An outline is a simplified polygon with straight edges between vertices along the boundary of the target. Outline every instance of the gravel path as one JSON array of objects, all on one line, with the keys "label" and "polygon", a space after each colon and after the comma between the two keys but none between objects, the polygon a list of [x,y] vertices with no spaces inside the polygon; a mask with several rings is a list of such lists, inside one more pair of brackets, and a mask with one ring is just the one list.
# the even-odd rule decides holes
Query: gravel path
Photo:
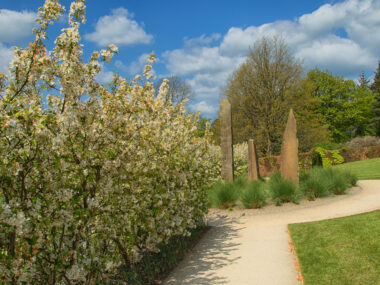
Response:
[{"label": "gravel path", "polygon": [[302,201],[300,205],[286,204],[281,207],[269,206],[259,210],[235,210],[231,212],[219,210],[212,210],[208,216],[210,229],[192,251],[166,279],[162,284],[234,284],[241,285],[245,284],[270,285],[299,285],[294,256],[291,252],[289,244],[290,240],[287,231],[287,224],[321,220],[346,216],[380,209],[380,180],[364,180],[358,182],[359,186],[350,190],[347,195],[337,196],[311,201]]}]

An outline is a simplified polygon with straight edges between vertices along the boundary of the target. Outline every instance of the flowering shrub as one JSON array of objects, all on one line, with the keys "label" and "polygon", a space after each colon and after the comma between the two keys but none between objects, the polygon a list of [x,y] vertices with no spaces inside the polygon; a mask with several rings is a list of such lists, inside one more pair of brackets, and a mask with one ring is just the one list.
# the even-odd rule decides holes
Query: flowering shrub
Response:
[{"label": "flowering shrub", "polygon": [[244,142],[246,143],[242,143],[234,145],[234,170],[235,176],[247,175],[248,171],[248,143]]},{"label": "flowering shrub", "polygon": [[86,20],[84,0],[72,2],[69,13],[69,26],[56,38],[54,50],[47,51],[44,43],[48,26],[65,12],[58,0],[46,0],[38,15],[39,26],[34,30],[35,40],[28,48],[15,48],[15,56],[10,66],[10,77],[8,82],[0,75],[0,188],[0,282],[43,284],[93,284],[114,274],[121,264],[137,262],[146,251],[158,251],[157,246],[175,235],[185,235],[203,219],[207,206],[206,192],[202,190],[212,177],[212,156],[209,151],[207,130],[204,138],[195,138],[197,115],[186,115],[184,103],[173,106],[164,100],[168,84],[164,81],[156,98],[150,72],[153,55],[144,71],[143,78],[138,76],[132,82],[115,75],[111,88],[107,88],[96,82],[95,76],[101,71],[101,62],[109,62],[118,49],[113,45],[93,54],[87,64],[83,60],[78,26]]},{"label": "flowering shrub", "polygon": [[[235,178],[243,175],[247,175],[248,169],[248,143],[241,143],[233,146],[234,162],[234,174]],[[220,179],[221,173],[221,150],[220,146],[215,145],[211,145],[209,152],[211,158],[210,163],[211,166],[210,171],[215,180]]]}]

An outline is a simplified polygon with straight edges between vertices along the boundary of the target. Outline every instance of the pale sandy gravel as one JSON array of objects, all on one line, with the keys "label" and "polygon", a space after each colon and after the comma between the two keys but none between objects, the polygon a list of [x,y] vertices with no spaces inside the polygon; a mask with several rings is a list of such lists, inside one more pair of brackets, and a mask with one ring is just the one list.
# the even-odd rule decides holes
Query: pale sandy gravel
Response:
[{"label": "pale sandy gravel", "polygon": [[281,207],[270,206],[260,210],[235,210],[231,212],[216,210],[211,211],[208,217],[208,223],[211,228],[192,251],[166,279],[162,284],[233,284],[282,285],[301,284],[297,280],[297,273],[295,265],[295,258],[290,250],[287,229],[287,224],[321,220],[346,216],[380,209],[380,180],[366,180],[358,182],[359,186],[350,190],[347,195],[337,196],[321,199],[312,202],[302,201],[300,205],[288,204]]}]

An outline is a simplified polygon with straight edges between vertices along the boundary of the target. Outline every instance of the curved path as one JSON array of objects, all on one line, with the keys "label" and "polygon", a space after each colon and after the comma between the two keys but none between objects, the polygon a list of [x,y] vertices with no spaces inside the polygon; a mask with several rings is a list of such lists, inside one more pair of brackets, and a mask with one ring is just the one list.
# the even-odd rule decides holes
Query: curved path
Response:
[{"label": "curved path", "polygon": [[295,265],[295,258],[291,252],[289,245],[290,239],[287,232],[287,224],[321,220],[346,216],[380,209],[380,180],[363,180],[358,183],[359,187],[352,188],[347,195],[337,196],[317,200],[312,202],[304,201],[299,205],[287,204],[281,207],[270,206],[260,210],[235,210],[230,212],[215,210],[209,214],[209,224],[211,228],[192,251],[167,278],[163,284],[232,284],[241,285],[245,284],[270,285],[300,285]]}]

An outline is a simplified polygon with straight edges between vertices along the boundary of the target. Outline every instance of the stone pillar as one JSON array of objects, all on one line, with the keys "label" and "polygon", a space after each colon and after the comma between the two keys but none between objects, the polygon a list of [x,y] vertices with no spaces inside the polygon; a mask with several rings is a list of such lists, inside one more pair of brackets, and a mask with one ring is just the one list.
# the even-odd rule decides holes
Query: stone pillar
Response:
[{"label": "stone pillar", "polygon": [[296,185],[300,184],[299,183],[298,162],[298,142],[297,135],[296,122],[293,111],[291,108],[289,115],[285,131],[283,136],[283,140],[281,148],[280,169],[282,177],[291,181]]},{"label": "stone pillar", "polygon": [[233,165],[233,146],[232,127],[231,106],[227,99],[223,99],[220,103],[220,112],[219,112],[221,136],[221,177],[223,182],[232,182],[234,178],[233,175],[234,170]]},{"label": "stone pillar", "polygon": [[257,154],[256,150],[256,146],[253,139],[249,139],[248,144],[248,164],[249,162],[248,169],[248,182],[250,182],[258,179],[260,175],[259,172],[259,167]]}]

